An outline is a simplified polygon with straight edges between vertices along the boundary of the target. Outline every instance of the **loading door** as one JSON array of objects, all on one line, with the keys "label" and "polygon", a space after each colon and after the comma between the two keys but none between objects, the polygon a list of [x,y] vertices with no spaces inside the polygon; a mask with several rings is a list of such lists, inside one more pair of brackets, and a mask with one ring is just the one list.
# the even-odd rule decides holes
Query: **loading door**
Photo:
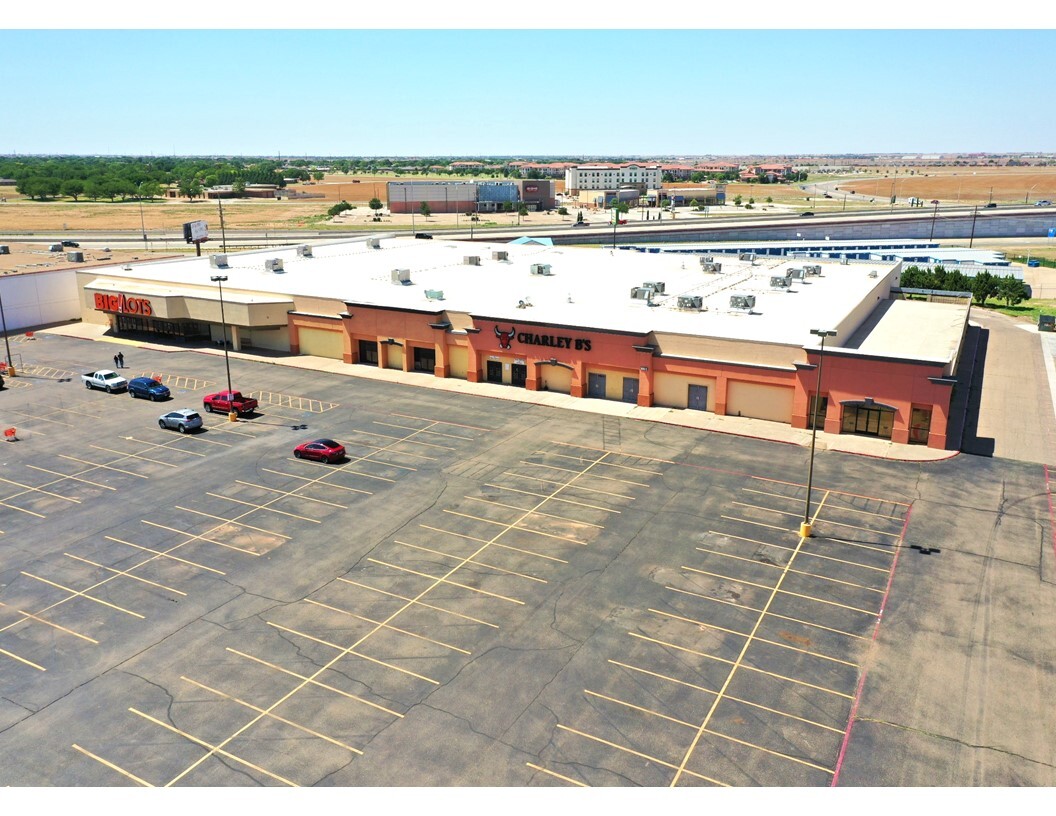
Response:
[{"label": "loading door", "polygon": [[623,377],[623,392],[622,401],[630,403],[637,404],[638,400],[639,386],[639,379],[636,377]]},{"label": "loading door", "polygon": [[606,396],[606,374],[589,373],[588,378],[588,397],[604,399]]},{"label": "loading door", "polygon": [[688,387],[689,390],[687,408],[695,410],[707,411],[708,403],[708,386],[690,384]]},{"label": "loading door", "polygon": [[378,366],[378,349],[377,342],[373,341],[360,340],[358,343],[359,353],[359,362],[362,364]]}]

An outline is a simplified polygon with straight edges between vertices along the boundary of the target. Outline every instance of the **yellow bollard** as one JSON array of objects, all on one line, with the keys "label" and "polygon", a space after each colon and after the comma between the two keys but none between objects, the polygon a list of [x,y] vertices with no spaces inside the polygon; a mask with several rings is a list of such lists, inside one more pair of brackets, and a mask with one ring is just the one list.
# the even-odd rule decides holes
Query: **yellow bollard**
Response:
[{"label": "yellow bollard", "polygon": [[811,537],[812,533],[812,525],[807,522],[802,522],[800,525],[800,530],[799,535],[803,538],[807,538]]},{"label": "yellow bollard", "polygon": [[238,413],[235,411],[229,411],[228,418],[230,422],[238,422]]}]

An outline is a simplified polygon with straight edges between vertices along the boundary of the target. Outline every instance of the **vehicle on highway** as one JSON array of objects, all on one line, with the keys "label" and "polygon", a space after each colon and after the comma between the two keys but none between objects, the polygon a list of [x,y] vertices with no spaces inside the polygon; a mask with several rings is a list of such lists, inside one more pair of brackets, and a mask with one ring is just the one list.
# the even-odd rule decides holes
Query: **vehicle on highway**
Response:
[{"label": "vehicle on highway", "polygon": [[413,235],[417,239],[431,239],[433,238],[432,234],[422,232],[418,232]]},{"label": "vehicle on highway", "polygon": [[1048,200],[1039,200],[1035,202],[1035,206],[1051,206],[1052,202]]},{"label": "vehicle on highway", "polygon": [[112,370],[100,370],[87,374],[81,375],[81,379],[87,389],[99,389],[104,390],[109,393],[126,389],[129,381]]},{"label": "vehicle on highway", "polygon": [[810,217],[814,216],[814,212],[810,211],[805,211],[801,213],[800,214],[801,217]]},{"label": "vehicle on highway", "polygon": [[188,408],[184,408],[169,412],[160,416],[158,420],[159,427],[163,429],[176,429],[181,433],[187,433],[192,430],[200,429],[204,424],[200,415],[196,410]]},{"label": "vehicle on highway", "polygon": [[990,202],[985,205],[985,208],[996,208],[997,204],[993,202]]},{"label": "vehicle on highway", "polygon": [[69,240],[63,240],[60,244],[64,247],[79,248],[79,243],[75,241]]},{"label": "vehicle on highway", "polygon": [[137,377],[130,380],[127,387],[129,395],[133,398],[144,397],[154,401],[169,398],[171,395],[169,389],[159,381],[149,377]]},{"label": "vehicle on highway", "polygon": [[240,415],[251,414],[257,409],[259,403],[256,399],[244,396],[240,391],[222,391],[217,393],[208,395],[203,398],[203,407],[210,413],[218,412],[229,413],[234,412]]},{"label": "vehicle on highway", "polygon": [[578,221],[571,224],[572,227],[586,227],[590,225],[586,222],[582,221]]},{"label": "vehicle on highway", "polygon": [[296,458],[314,459],[329,463],[338,462],[345,458],[346,453],[343,445],[331,439],[319,439],[302,443],[294,448],[294,454]]}]

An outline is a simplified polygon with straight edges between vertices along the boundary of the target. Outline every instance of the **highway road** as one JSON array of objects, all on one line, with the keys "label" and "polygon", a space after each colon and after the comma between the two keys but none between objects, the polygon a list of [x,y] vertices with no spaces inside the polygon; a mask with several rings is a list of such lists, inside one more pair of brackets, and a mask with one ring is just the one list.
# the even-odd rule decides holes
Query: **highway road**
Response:
[{"label": "highway road", "polygon": [[[752,215],[708,218],[685,215],[676,220],[631,222],[617,228],[617,236],[624,243],[630,235],[645,239],[690,233],[695,236],[701,233],[743,227],[764,230],[770,227],[787,229],[793,226],[811,227],[823,224],[834,232],[839,229],[883,222],[919,222],[923,220],[942,223],[954,220],[986,219],[992,225],[1020,218],[1051,213],[1056,227],[1056,207],[1014,206],[983,208],[964,206],[893,210],[886,209],[848,212],[782,215]],[[168,244],[174,249],[185,245],[180,230],[148,231],[146,238],[138,231],[73,232],[69,231],[37,232],[0,231],[0,242],[23,242],[29,240],[45,243],[71,239],[98,245],[145,245],[154,251]],[[593,225],[581,228],[521,225],[517,227],[475,228],[471,230],[432,230],[436,234],[452,239],[494,240],[523,235],[561,236],[563,244],[574,233],[577,243],[603,243],[613,237],[612,225]],[[336,240],[367,234],[361,230],[226,230],[226,242],[232,246],[289,244],[310,239]],[[221,237],[213,234],[208,245],[210,252],[221,248]],[[1009,224],[1008,237],[1023,236],[1022,227]],[[379,230],[409,236],[410,230]],[[986,232],[992,238],[995,234],[992,229]]]}]

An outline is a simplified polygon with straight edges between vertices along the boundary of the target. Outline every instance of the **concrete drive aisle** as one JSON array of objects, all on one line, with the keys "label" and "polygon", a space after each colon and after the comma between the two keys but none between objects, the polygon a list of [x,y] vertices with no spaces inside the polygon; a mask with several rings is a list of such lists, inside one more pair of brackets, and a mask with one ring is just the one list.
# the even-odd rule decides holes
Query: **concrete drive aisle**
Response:
[{"label": "concrete drive aisle", "polygon": [[1053,338],[1040,336],[1033,324],[1022,323],[1000,314],[977,309],[972,311],[970,321],[983,329],[986,338],[980,342],[980,354],[984,356],[976,361],[976,374],[969,411],[977,410],[973,439],[973,419],[969,417],[963,447],[964,452],[1049,464],[1056,463],[1056,413],[1053,396],[1056,383],[1052,381]]},{"label": "concrete drive aisle", "polygon": [[[303,355],[294,356],[263,353],[229,352],[232,358],[242,359],[429,388],[627,418],[645,420],[809,447],[812,432],[776,422],[732,416],[723,416],[708,412],[660,407],[644,407],[616,401],[572,397],[566,394],[536,391],[489,383],[475,383],[453,378],[436,378],[427,374],[349,364],[333,359]],[[956,456],[958,451],[938,450],[919,445],[905,445],[875,438],[819,432],[816,439],[816,449],[837,451],[894,460],[915,461],[935,461]],[[40,332],[173,352],[194,352],[223,356],[223,349],[175,346],[106,335],[107,327],[93,324],[74,323],[44,330]]]}]

